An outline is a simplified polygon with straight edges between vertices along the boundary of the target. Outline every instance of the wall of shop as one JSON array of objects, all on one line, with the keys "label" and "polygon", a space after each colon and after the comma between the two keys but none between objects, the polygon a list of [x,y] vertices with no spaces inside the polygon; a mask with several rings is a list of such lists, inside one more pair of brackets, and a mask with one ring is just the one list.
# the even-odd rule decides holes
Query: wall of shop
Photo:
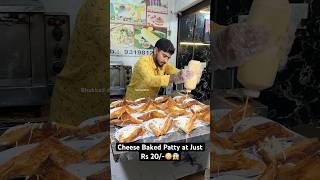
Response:
[{"label": "wall of shop", "polygon": [[174,13],[175,11],[176,13],[179,12],[183,11],[197,4],[202,1],[204,0],[176,0],[175,3]]},{"label": "wall of shop", "polygon": [[[168,0],[168,21],[167,38],[171,40],[177,49],[177,40],[178,26],[178,22],[177,13],[193,6],[198,3],[202,1],[203,0],[178,0],[172,1],[174,0]],[[134,65],[137,61],[139,57],[135,57],[117,56],[111,56],[111,61],[116,62],[120,62],[124,64],[125,65],[134,66]],[[170,63],[175,66],[176,66],[176,52],[172,57],[169,63]]]},{"label": "wall of shop", "polygon": [[[171,40],[175,46],[176,48],[177,44],[177,35],[178,23],[177,12],[179,12],[191,7],[196,4],[202,1],[203,0],[168,0],[168,21],[167,38]],[[67,0],[69,1],[61,0],[40,0],[44,5],[46,12],[61,12],[66,13],[71,16],[70,17],[70,23],[71,33],[73,29],[78,11],[82,4],[85,0]],[[116,62],[120,62],[124,64],[124,65],[128,65],[133,66],[137,61],[138,57],[115,56],[111,56],[111,61]],[[171,64],[175,66],[176,64],[176,52],[172,57],[170,61]]]},{"label": "wall of shop", "polygon": [[[171,1],[173,0],[168,0],[168,17],[167,21],[168,23],[167,34],[167,38],[171,40],[175,47],[176,47],[177,43],[177,34],[178,24],[178,20],[177,16],[175,12],[175,7],[176,1]],[[133,66],[137,61],[139,57],[139,56],[132,57],[128,56],[111,56],[110,61],[113,62],[119,62],[125,64],[123,65]],[[170,63],[175,66],[176,64],[176,52],[171,58],[169,62]],[[181,1],[182,0],[177,0],[177,1]]]}]

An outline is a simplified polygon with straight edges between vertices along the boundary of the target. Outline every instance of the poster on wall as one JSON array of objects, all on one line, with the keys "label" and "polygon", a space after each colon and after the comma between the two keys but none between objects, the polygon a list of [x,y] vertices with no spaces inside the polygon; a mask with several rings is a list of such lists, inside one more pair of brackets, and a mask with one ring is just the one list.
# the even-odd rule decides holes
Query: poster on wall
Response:
[{"label": "poster on wall", "polygon": [[[111,31],[111,49],[110,54],[113,56],[136,56],[149,55],[153,52],[153,47],[158,39],[163,38],[167,38],[167,28],[160,28],[144,26],[139,26],[123,25]],[[117,26],[117,24],[112,24],[113,27]],[[115,41],[119,41],[119,43],[114,43]]]},{"label": "poster on wall", "polygon": [[112,0],[110,3],[110,17],[111,23],[132,24],[141,25],[145,25],[146,23],[146,4],[145,0]]},{"label": "poster on wall", "polygon": [[166,14],[162,14],[150,12],[148,12],[147,15],[147,24],[148,26],[159,27],[168,27],[167,20],[167,16]]},{"label": "poster on wall", "polygon": [[117,49],[115,48],[128,48],[134,46],[134,26],[132,25],[115,24],[111,24],[110,27],[110,39],[112,43],[111,44],[111,48]]},{"label": "poster on wall", "polygon": [[163,38],[167,38],[168,16],[168,1],[166,0],[111,0],[110,7],[110,22],[111,20],[110,31],[111,44],[110,55],[113,56],[135,56],[148,55],[152,53],[153,47],[158,39]]},{"label": "poster on wall", "polygon": [[160,28],[150,27],[144,26],[146,27],[140,26],[136,26],[135,29],[135,40],[134,47],[138,49],[152,49],[158,39],[167,37],[167,29],[165,28]]},{"label": "poster on wall", "polygon": [[162,13],[167,14],[168,12],[168,0],[146,0],[147,2],[147,11],[149,12]]}]

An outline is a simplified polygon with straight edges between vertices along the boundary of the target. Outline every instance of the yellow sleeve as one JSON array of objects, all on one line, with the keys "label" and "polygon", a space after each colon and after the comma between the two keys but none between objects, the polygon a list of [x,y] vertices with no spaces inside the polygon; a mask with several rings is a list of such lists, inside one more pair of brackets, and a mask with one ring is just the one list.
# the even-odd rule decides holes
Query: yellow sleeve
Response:
[{"label": "yellow sleeve", "polygon": [[211,21],[210,24],[210,31],[213,32],[217,31],[218,30],[223,29],[227,26],[220,25],[216,23],[213,21]]},{"label": "yellow sleeve", "polygon": [[167,74],[171,75],[176,73],[180,70],[178,69],[173,66],[169,64],[166,65],[165,74]]},{"label": "yellow sleeve", "polygon": [[[108,53],[110,48],[110,39],[108,31],[110,28],[109,17],[110,6],[109,1],[103,0],[85,0],[77,15],[76,21],[69,45],[68,56],[66,63],[62,71],[57,77],[50,105],[50,121],[73,125],[78,125],[83,121],[93,117],[105,115],[109,112],[109,97],[108,93],[109,83],[109,67],[110,57]],[[86,89],[91,90],[93,89],[98,90],[94,93],[89,93],[84,90]]]},{"label": "yellow sleeve", "polygon": [[137,71],[137,72],[143,80],[143,83],[145,83],[150,87],[159,87],[168,86],[170,78],[170,75],[156,75],[155,76],[154,71],[150,65],[144,61],[140,60],[139,60],[135,67],[135,70],[133,71]]}]

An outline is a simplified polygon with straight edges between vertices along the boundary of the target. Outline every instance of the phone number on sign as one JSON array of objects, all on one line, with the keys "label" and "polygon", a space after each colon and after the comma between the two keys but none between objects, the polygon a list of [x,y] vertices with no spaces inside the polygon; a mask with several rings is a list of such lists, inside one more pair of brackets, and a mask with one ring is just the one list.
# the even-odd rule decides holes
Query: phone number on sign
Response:
[{"label": "phone number on sign", "polygon": [[110,51],[110,55],[119,56],[134,56],[149,55],[152,53],[152,50],[134,49],[127,49],[117,50],[111,49]]}]

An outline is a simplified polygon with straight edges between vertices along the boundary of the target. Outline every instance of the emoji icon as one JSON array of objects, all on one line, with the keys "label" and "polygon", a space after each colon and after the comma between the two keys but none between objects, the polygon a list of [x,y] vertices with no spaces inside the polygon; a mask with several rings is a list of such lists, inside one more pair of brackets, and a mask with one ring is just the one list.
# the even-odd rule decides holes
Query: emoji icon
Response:
[{"label": "emoji icon", "polygon": [[166,153],[165,156],[166,161],[167,160],[171,160],[172,158],[172,154],[170,153]]},{"label": "emoji icon", "polygon": [[178,153],[174,153],[173,155],[173,159],[171,160],[179,160],[179,154]]}]

